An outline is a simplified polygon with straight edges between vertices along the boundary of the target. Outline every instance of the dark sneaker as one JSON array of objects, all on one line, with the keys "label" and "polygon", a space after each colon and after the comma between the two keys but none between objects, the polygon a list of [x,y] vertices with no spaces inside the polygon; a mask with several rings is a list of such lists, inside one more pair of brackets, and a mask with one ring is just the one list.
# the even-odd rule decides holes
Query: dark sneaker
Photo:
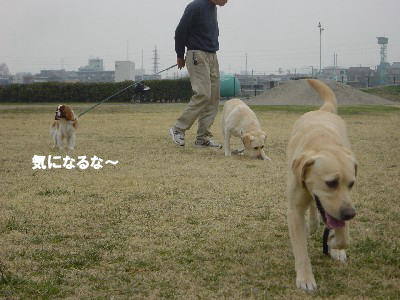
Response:
[{"label": "dark sneaker", "polygon": [[215,148],[222,149],[222,145],[217,143],[216,143],[210,139],[204,140],[206,139],[196,139],[195,144],[196,146],[203,147],[210,147]]},{"label": "dark sneaker", "polygon": [[169,131],[173,141],[174,141],[174,143],[180,146],[184,146],[185,145],[185,141],[184,140],[185,136],[184,132],[181,131],[176,129],[175,127],[171,127]]}]

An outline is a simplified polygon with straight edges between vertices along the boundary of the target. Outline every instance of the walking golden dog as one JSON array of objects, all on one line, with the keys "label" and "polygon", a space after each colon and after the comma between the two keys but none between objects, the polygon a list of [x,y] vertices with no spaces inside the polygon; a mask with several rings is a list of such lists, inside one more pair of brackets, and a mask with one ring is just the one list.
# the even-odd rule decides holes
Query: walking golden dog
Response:
[{"label": "walking golden dog", "polygon": [[288,181],[287,185],[288,205],[288,219],[289,233],[295,261],[296,279],[297,287],[306,290],[313,290],[317,288],[307,250],[307,232],[305,216],[306,211],[310,207],[310,225],[313,230],[318,223],[318,209],[327,229],[331,229],[328,241],[328,250],[331,257],[344,262],[346,258],[345,249],[349,243],[349,233],[347,221],[353,218],[356,213],[351,201],[350,192],[355,182],[357,170],[357,163],[351,150],[347,135],[345,122],[337,115],[337,102],[333,91],[325,84],[318,80],[308,80],[309,84],[318,92],[324,103],[319,110],[306,113],[295,122],[289,141],[287,153],[288,163]]}]

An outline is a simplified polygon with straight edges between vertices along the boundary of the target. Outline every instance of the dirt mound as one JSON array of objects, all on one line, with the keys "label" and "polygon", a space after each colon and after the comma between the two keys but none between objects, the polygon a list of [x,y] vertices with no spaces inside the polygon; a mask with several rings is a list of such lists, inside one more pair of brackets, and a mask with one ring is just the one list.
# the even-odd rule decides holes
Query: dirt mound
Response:
[{"label": "dirt mound", "polygon": [[[315,90],[313,90],[306,80],[294,80],[279,84],[279,86],[269,90],[258,96],[250,99],[245,102],[251,105],[321,105],[321,100]],[[335,81],[324,81],[335,93],[339,105],[349,105],[370,104],[374,105],[391,104],[395,104],[395,103],[386,99],[363,92],[357,89]]]}]

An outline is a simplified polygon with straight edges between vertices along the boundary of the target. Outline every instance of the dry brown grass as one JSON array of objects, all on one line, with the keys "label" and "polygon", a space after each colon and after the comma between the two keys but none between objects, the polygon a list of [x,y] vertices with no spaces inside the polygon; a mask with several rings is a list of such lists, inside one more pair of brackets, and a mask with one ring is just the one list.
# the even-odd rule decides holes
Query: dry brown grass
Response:
[{"label": "dry brown grass", "polygon": [[[321,230],[310,238],[309,249],[319,289],[311,295],[295,289],[294,261],[289,246],[286,218],[285,182],[286,174],[285,150],[290,130],[299,112],[255,110],[263,127],[270,134],[266,152],[274,161],[266,162],[241,157],[225,158],[222,150],[200,149],[193,147],[194,129],[187,134],[187,148],[179,148],[172,144],[167,132],[182,109],[183,105],[104,105],[82,117],[78,131],[77,150],[69,156],[88,155],[121,161],[116,167],[107,166],[100,170],[32,170],[32,156],[60,153],[51,149],[48,128],[53,117],[54,105],[4,106],[0,107],[0,144],[1,150],[0,175],[1,192],[0,209],[0,297],[13,299],[50,298],[116,299],[149,298],[210,299],[214,298],[295,299],[313,297],[398,299],[400,282],[400,209],[398,204],[400,167],[399,136],[400,115],[398,111],[345,114],[353,149],[359,161],[359,178],[352,195],[359,212],[351,227],[353,242],[349,250],[350,262],[344,266],[321,255]],[[218,117],[214,126],[215,140],[222,141]],[[75,106],[75,111],[83,110],[86,106]]]}]

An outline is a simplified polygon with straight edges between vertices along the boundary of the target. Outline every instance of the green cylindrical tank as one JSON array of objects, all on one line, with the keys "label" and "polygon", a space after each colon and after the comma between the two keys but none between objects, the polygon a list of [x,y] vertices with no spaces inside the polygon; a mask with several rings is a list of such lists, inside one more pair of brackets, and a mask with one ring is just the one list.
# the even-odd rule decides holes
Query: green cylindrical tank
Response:
[{"label": "green cylindrical tank", "polygon": [[220,77],[220,96],[223,97],[236,97],[240,96],[241,88],[238,78],[233,75],[229,74],[225,74]]}]

